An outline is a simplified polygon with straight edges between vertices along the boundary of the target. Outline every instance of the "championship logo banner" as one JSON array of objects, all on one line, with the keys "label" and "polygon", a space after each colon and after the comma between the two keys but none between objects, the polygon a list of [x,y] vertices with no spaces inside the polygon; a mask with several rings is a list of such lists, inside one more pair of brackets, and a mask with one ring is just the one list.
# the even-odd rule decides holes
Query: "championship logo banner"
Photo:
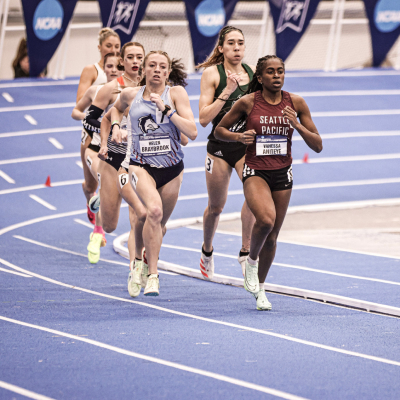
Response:
[{"label": "championship logo banner", "polygon": [[269,0],[270,8],[272,16],[274,22],[276,42],[276,55],[285,61],[295,47],[306,30],[310,21],[314,15],[320,0]]},{"label": "championship logo banner", "polygon": [[22,0],[23,11],[26,28],[29,61],[30,67],[30,77],[37,77],[45,68],[60,44],[73,13],[77,0]]},{"label": "championship logo banner", "polygon": [[396,41],[400,34],[400,0],[364,0],[366,12],[368,17],[372,43],[373,59],[373,66],[380,66],[385,59],[388,53]]},{"label": "championship logo banner", "polygon": [[100,8],[103,27],[110,27],[119,34],[121,41],[121,45],[123,45],[131,40],[137,29],[145,13],[149,0],[98,0]]},{"label": "championship logo banner", "polygon": [[185,0],[186,12],[189,25],[192,42],[195,66],[204,61],[211,53],[218,39],[218,33],[227,23],[231,17],[238,0]]}]

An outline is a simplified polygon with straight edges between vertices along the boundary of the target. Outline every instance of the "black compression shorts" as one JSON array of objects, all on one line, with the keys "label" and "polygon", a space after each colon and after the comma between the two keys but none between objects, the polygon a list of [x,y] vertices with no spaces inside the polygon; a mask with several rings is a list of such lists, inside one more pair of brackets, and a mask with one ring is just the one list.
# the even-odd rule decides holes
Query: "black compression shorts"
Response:
[{"label": "black compression shorts", "polygon": [[236,163],[241,160],[244,156],[246,151],[246,147],[244,144],[237,142],[223,142],[219,141],[209,140],[207,144],[207,153],[216,157],[222,159],[226,162],[233,168],[235,168]]},{"label": "black compression shorts", "polygon": [[292,165],[276,170],[258,170],[252,169],[245,164],[244,163],[243,174],[243,178],[242,180],[244,185],[246,180],[252,177],[257,176],[263,179],[267,183],[270,188],[271,192],[292,189],[293,185]]}]

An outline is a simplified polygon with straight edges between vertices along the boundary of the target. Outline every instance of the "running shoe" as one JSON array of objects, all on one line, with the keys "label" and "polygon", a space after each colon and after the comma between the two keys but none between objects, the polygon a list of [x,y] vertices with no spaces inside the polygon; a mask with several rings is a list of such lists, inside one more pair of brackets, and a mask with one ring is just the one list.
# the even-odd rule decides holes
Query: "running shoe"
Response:
[{"label": "running shoe", "polygon": [[142,269],[141,278],[141,284],[142,288],[145,288],[147,284],[149,272],[148,262],[146,257],[146,253],[145,249],[143,249],[142,254],[143,265]]},{"label": "running shoe", "polygon": [[87,206],[87,216],[90,222],[94,225],[95,225],[95,215],[90,209],[88,204]]},{"label": "running shoe", "polygon": [[271,304],[268,300],[265,294],[265,292],[264,290],[260,290],[258,293],[254,294],[255,299],[256,297],[257,303],[256,301],[257,310],[264,311],[273,309]]},{"label": "running shoe", "polygon": [[103,234],[99,233],[93,233],[93,231],[90,235],[90,241],[87,247],[88,253],[88,258],[90,263],[94,264],[98,262],[100,257],[100,247],[102,246],[103,238]]},{"label": "running shoe", "polygon": [[93,214],[94,214],[98,213],[100,206],[100,195],[98,194],[94,195],[89,201],[88,207]]},{"label": "running shoe", "polygon": [[200,271],[203,276],[203,279],[210,280],[213,278],[214,272],[214,265],[213,254],[209,257],[206,256],[202,250],[201,254],[200,265]]},{"label": "running shoe", "polygon": [[135,262],[131,262],[130,265],[130,272],[128,278],[128,291],[131,297],[135,297],[139,296],[141,289],[141,281],[140,276],[141,278],[142,265],[142,261],[135,260]]},{"label": "running shoe", "polygon": [[246,258],[245,267],[244,288],[249,292],[253,294],[255,294],[259,292],[258,268],[258,263],[254,266],[248,263],[248,261]]},{"label": "running shoe", "polygon": [[248,255],[249,254],[241,256],[239,252],[238,261],[240,265],[241,265],[243,277],[245,276],[245,268],[246,262]]},{"label": "running shoe", "polygon": [[159,294],[159,287],[160,287],[159,283],[159,279],[157,274],[152,274],[150,275],[149,275],[146,286],[144,291],[144,295],[147,296],[158,296]]}]

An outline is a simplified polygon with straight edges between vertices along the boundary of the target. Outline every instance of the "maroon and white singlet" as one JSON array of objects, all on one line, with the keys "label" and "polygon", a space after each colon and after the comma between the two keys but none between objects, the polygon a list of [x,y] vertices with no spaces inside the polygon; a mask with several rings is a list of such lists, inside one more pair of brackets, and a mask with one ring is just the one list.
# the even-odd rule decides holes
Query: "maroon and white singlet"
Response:
[{"label": "maroon and white singlet", "polygon": [[292,137],[294,129],[289,123],[289,119],[283,116],[282,112],[285,107],[288,106],[295,110],[294,106],[289,93],[282,90],[282,101],[276,105],[269,104],[262,96],[262,92],[258,91],[254,93],[254,104],[252,109],[247,118],[247,123],[246,130],[254,129],[256,133],[255,142],[248,146],[246,152],[245,161],[246,165],[252,169],[259,170],[277,170],[291,165],[292,161],[291,151]]}]

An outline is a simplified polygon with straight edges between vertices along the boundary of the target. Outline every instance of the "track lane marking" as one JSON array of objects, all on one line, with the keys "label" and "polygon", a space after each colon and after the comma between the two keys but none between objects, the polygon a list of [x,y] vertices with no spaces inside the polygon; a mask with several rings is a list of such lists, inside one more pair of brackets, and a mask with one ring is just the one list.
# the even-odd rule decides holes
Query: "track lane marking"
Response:
[{"label": "track lane marking", "polygon": [[134,352],[110,345],[94,340],[52,329],[1,316],[0,319],[7,322],[51,333],[72,339],[92,345],[121,354],[158,364],[210,378],[246,388],[269,394],[278,397],[289,400],[307,400],[306,398],[300,397],[286,392],[245,381],[209,371],[196,368],[177,363],[154,357]]},{"label": "track lane marking", "polygon": [[24,118],[32,125],[37,125],[38,123],[31,115],[27,114],[23,116],[25,117]]},{"label": "track lane marking", "polygon": [[37,129],[22,131],[10,132],[0,133],[0,138],[14,137],[40,134],[55,133],[61,133],[72,132],[81,131],[83,127],[79,126],[76,126],[78,127],[67,127],[53,128],[41,129]]},{"label": "track lane marking", "polygon": [[54,399],[34,392],[20,387],[3,381],[0,381],[0,387],[7,390],[11,391],[29,398],[36,400],[54,400]]},{"label": "track lane marking", "polygon": [[[389,284],[396,285],[400,286],[400,282],[391,281],[375,278],[371,278],[353,275],[335,272],[323,270],[307,267],[277,262],[273,262],[272,265],[288,268],[303,270],[313,272],[332,275],[357,279],[370,281]],[[181,246],[172,245],[163,243],[162,247],[193,252],[201,253],[201,249],[198,249]],[[237,256],[230,255],[225,253],[215,252],[214,250],[213,255],[237,260]]]},{"label": "track lane marking", "polygon": [[14,184],[15,184],[15,180],[10,177],[9,175],[4,172],[0,170],[0,177],[1,177],[9,183]]},{"label": "track lane marking", "polygon": [[51,137],[49,138],[48,139],[48,140],[52,145],[58,149],[62,150],[63,148],[64,150],[64,146],[56,139]]},{"label": "track lane marking", "polygon": [[8,270],[4,268],[1,268],[0,266],[0,271],[16,275],[24,277],[31,278],[32,276],[25,274],[14,271]]},{"label": "track lane marking", "polygon": [[39,197],[35,195],[31,194],[30,193],[29,197],[40,204],[49,209],[53,211],[57,210],[57,208]]},{"label": "track lane marking", "polygon": [[9,93],[5,92],[3,92],[2,95],[5,100],[10,103],[14,103],[14,99]]},{"label": "track lane marking", "polygon": [[292,337],[259,329],[209,318],[198,316],[193,314],[185,313],[154,305],[138,301],[114,296],[68,284],[35,273],[12,264],[5,260],[0,258],[0,263],[21,272],[29,274],[34,277],[57,285],[95,295],[116,300],[130,303],[154,309],[176,315],[211,323],[235,328],[236,329],[243,329],[248,331],[262,334],[313,347],[334,352],[357,357],[396,366],[400,366],[400,362],[380,357],[373,356],[347,350]]},{"label": "track lane marking", "polygon": [[[85,258],[86,259],[88,258],[87,254],[85,254],[65,249],[64,249],[41,242],[31,239],[18,235],[14,235],[13,237],[20,240],[43,247],[62,252]],[[129,263],[119,262],[120,261],[109,260],[102,258],[99,259],[99,260],[107,263],[125,266],[129,267]],[[172,275],[174,276],[179,274],[166,271],[159,271],[161,274]]]},{"label": "track lane marking", "polygon": [[80,152],[77,152],[73,153],[56,154],[37,156],[29,157],[25,157],[21,158],[4,160],[0,160],[0,165],[12,164],[19,163],[37,161],[49,160],[54,159],[71,158],[76,157],[80,157]]}]

